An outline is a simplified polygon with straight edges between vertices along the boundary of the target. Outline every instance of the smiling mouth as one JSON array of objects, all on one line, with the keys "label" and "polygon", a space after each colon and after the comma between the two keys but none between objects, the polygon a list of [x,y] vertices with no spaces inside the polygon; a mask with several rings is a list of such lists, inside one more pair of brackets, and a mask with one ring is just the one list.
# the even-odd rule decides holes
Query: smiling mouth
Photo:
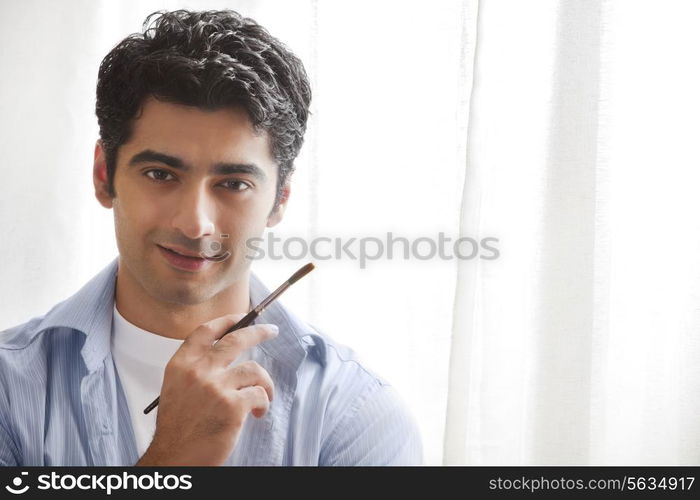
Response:
[{"label": "smiling mouth", "polygon": [[202,256],[197,256],[187,255],[183,254],[169,248],[158,245],[161,248],[166,251],[178,256],[194,260],[203,260],[206,258]]},{"label": "smiling mouth", "polygon": [[167,252],[168,252],[183,258],[190,259],[193,261],[200,261],[205,260],[217,262],[223,261],[231,255],[229,251],[215,255],[208,255],[203,253],[197,256],[183,254],[172,249],[160,245],[156,245]]}]

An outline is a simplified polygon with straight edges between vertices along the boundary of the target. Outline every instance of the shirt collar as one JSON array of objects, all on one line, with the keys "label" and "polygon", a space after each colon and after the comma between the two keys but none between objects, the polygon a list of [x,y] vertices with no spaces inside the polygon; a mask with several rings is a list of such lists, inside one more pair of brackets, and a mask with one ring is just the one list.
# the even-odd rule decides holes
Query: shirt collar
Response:
[{"label": "shirt collar", "polygon": [[[90,373],[98,368],[110,351],[111,330],[114,302],[114,298],[118,261],[118,256],[76,293],[50,310],[36,328],[36,332],[54,328],[67,328],[82,332],[86,335],[86,340],[81,350],[81,354]],[[310,328],[277,300],[271,304],[257,319],[255,323],[274,323],[280,328],[278,336],[260,345],[264,352],[295,372],[307,354],[301,337],[314,332]],[[258,277],[250,272],[250,300],[255,306],[271,293]]]}]

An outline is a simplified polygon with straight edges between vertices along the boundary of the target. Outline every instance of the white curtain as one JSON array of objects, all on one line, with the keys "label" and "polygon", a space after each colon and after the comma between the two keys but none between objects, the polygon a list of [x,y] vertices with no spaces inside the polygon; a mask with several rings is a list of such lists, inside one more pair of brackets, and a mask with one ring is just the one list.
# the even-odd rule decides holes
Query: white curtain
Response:
[{"label": "white curtain", "polygon": [[497,464],[696,464],[700,462],[700,268],[700,220],[698,131],[700,70],[695,62],[700,36],[695,26],[700,10],[696,2],[584,1],[532,2],[479,1],[461,233],[499,234],[503,250],[498,262],[465,263],[460,267],[456,292],[444,463]]},{"label": "white curtain", "polygon": [[[174,1],[12,0],[4,2],[0,25],[0,138],[3,155],[0,212],[2,275],[0,282],[0,329],[23,322],[70,295],[117,254],[111,213],[98,205],[92,193],[92,154],[97,132],[93,98],[100,59],[125,35],[139,30],[146,15],[158,9],[234,9],[261,22],[303,59],[312,80],[314,98],[306,143],[298,160],[289,209],[274,236],[350,238],[395,236],[410,239],[448,237],[498,238],[498,260],[383,258],[361,264],[347,258],[316,261],[318,269],[281,300],[307,320],[358,351],[369,366],[397,386],[421,427],[427,464],[507,464],[700,463],[700,340],[700,289],[697,150],[700,75],[695,62],[698,10],[693,2],[613,1],[419,0]],[[305,261],[267,260],[254,263],[253,270],[273,287]]]}]

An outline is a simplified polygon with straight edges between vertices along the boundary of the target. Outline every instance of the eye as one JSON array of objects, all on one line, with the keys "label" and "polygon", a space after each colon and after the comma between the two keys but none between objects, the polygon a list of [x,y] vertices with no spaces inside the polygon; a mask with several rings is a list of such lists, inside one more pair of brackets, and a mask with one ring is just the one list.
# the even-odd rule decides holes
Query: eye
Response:
[{"label": "eye", "polygon": [[243,181],[237,180],[230,180],[222,183],[223,186],[233,191],[242,191],[252,188],[249,184]]},{"label": "eye", "polygon": [[[165,182],[169,180],[167,176],[173,177],[171,173],[165,170],[159,169],[152,169],[145,172],[144,171],[144,175],[157,182]],[[154,175],[148,175],[152,173]]]}]

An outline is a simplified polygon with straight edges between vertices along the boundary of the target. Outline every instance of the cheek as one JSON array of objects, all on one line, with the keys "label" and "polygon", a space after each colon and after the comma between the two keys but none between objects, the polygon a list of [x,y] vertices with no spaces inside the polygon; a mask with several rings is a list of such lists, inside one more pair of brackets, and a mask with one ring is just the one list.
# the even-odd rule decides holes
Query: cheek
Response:
[{"label": "cheek", "polygon": [[235,254],[242,254],[248,252],[247,245],[249,240],[260,237],[266,226],[266,218],[259,218],[259,214],[243,213],[239,212],[221,221],[216,237],[219,238],[220,234],[225,234],[229,236],[218,240],[228,248],[231,249],[232,247],[236,249]]},{"label": "cheek", "polygon": [[231,201],[229,205],[222,205],[220,208],[221,225],[219,227],[231,229],[231,230],[240,234],[253,234],[258,233],[265,228],[274,202],[275,192],[266,190],[265,192],[258,192],[255,196],[240,202]]},{"label": "cheek", "polygon": [[226,220],[222,221],[222,224],[217,227],[217,232],[216,237],[220,237],[221,234],[229,236],[221,238],[221,241],[227,241],[231,244],[243,245],[246,239],[254,235],[257,229],[256,226],[250,218],[242,218],[238,217],[230,217]]},{"label": "cheek", "polygon": [[148,200],[131,190],[123,188],[118,194],[114,206],[114,212],[116,232],[118,237],[125,238],[132,240],[144,235],[157,228],[159,222],[167,211],[163,204],[154,203],[154,200]]}]

